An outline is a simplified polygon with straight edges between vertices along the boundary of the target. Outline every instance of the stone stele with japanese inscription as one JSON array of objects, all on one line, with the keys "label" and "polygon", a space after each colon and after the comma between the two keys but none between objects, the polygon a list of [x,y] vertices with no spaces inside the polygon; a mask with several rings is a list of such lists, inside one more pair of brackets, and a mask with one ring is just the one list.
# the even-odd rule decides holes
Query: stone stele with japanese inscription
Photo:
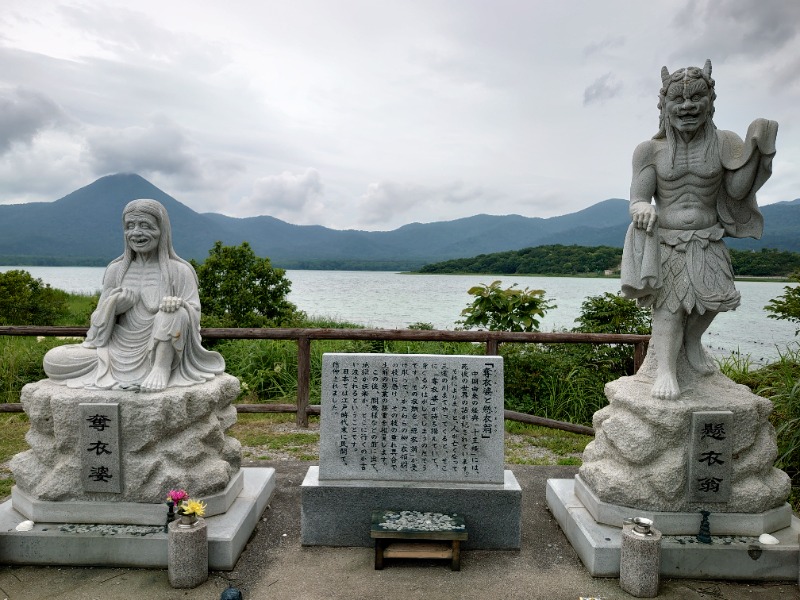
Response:
[{"label": "stone stele with japanese inscription", "polygon": [[327,354],[323,357],[323,390],[320,449],[320,480],[430,481],[503,484],[504,478],[503,362],[496,357],[413,355]]}]

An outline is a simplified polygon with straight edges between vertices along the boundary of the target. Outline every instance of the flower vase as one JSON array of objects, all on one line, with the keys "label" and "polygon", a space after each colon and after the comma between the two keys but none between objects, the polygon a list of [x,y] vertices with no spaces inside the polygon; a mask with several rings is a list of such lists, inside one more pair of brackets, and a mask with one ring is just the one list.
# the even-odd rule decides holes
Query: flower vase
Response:
[{"label": "flower vase", "polygon": [[197,523],[198,519],[197,515],[193,514],[180,514],[179,525],[182,527],[193,527]]}]

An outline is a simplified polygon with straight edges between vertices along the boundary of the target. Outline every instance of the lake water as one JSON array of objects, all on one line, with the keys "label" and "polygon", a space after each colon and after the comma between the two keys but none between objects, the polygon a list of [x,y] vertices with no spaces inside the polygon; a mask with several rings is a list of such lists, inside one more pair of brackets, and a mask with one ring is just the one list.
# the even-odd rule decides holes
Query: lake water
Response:
[{"label": "lake water", "polygon": [[[289,270],[286,274],[293,284],[289,299],[309,315],[322,316],[378,328],[404,328],[416,322],[431,323],[436,329],[454,329],[461,312],[472,300],[467,291],[470,287],[500,279],[504,288],[516,283],[520,288],[543,289],[557,307],[547,313],[540,327],[543,332],[571,328],[580,313],[580,305],[586,297],[619,290],[619,279],[588,278],[470,275],[409,275],[389,272]],[[742,296],[742,304],[735,312],[723,313],[716,318],[704,339],[709,349],[719,355],[726,355],[737,350],[757,363],[773,359],[789,345],[796,347],[795,326],[791,323],[768,318],[763,308],[770,300],[783,293],[785,283],[771,282],[736,282]],[[101,289],[104,267],[24,267],[29,273],[54,287],[77,293],[92,293]],[[0,267],[1,272],[22,267]]]}]

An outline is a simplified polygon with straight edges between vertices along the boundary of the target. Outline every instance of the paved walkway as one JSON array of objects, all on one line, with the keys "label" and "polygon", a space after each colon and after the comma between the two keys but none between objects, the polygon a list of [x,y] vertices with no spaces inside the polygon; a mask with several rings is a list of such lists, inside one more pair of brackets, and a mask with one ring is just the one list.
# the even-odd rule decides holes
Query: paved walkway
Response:
[{"label": "paved walkway", "polygon": [[[621,590],[617,579],[596,579],[589,576],[544,503],[546,479],[570,477],[577,471],[574,467],[513,466],[513,470],[523,490],[523,524],[522,547],[519,551],[463,551],[461,572],[451,572],[447,562],[425,561],[388,561],[384,571],[373,570],[373,549],[361,548],[301,547],[300,542],[300,485],[310,463],[274,461],[256,463],[277,468],[279,485],[270,505],[233,572],[213,572],[205,584],[192,590],[175,590],[170,587],[166,571],[101,568],[18,567],[0,566],[0,600],[161,600],[216,600],[229,583],[241,589],[246,600],[398,599],[408,600],[485,600],[497,598],[507,600],[577,600],[583,596],[611,600],[632,598]],[[777,600],[800,599],[797,582],[775,583],[719,582],[672,579],[662,581],[659,598],[679,600]]]}]

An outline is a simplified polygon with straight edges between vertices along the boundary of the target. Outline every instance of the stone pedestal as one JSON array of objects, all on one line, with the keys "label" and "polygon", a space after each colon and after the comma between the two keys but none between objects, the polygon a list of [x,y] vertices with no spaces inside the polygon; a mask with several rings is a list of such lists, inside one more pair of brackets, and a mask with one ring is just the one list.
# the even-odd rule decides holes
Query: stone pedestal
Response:
[{"label": "stone pedestal", "polygon": [[[768,419],[773,407],[770,401],[755,395],[745,386],[737,384],[718,372],[708,376],[698,376],[690,369],[683,356],[679,357],[679,383],[683,392],[677,401],[654,400],[650,395],[655,367],[652,351],[637,375],[621,378],[606,385],[605,392],[610,404],[594,414],[595,440],[586,447],[579,475],[601,502],[646,510],[672,512],[697,512],[702,508],[714,513],[760,513],[783,506],[790,491],[789,476],[773,467],[777,452],[775,431]],[[716,483],[729,485],[730,492],[726,501],[716,503],[712,497],[701,500],[693,499],[692,490],[699,483],[690,477],[690,462],[700,461],[705,457],[691,455],[693,413],[732,411],[732,431],[726,431],[731,453],[704,456],[719,461],[720,472],[727,471],[729,480]]]},{"label": "stone pedestal", "polygon": [[[24,386],[20,399],[31,423],[26,439],[31,449],[15,456],[10,465],[20,492],[33,500],[45,502],[108,502],[162,504],[170,488],[185,488],[194,498],[214,495],[223,491],[240,468],[240,443],[224,433],[236,420],[236,410],[231,404],[239,392],[238,379],[223,373],[207,383],[186,387],[174,387],[158,393],[136,393],[130,391],[71,389],[46,380]],[[119,405],[119,447],[112,450],[119,453],[121,472],[113,473],[114,481],[122,483],[119,493],[85,490],[85,456],[94,446],[85,447],[81,404]],[[111,447],[95,448],[95,452],[112,452]],[[124,522],[124,511],[120,511],[120,520],[114,522]]]},{"label": "stone pedestal", "polygon": [[[798,571],[800,519],[791,515],[789,526],[771,533],[780,541],[778,545],[765,545],[760,543],[757,535],[736,535],[724,536],[712,534],[712,544],[700,544],[695,538],[697,531],[690,535],[663,535],[661,550],[661,576],[673,578],[776,581],[796,580]],[[619,577],[620,564],[622,524],[615,526],[598,523],[575,495],[573,479],[550,479],[547,483],[546,494],[547,504],[568,540],[591,575],[597,577]],[[711,515],[712,529],[715,517]],[[699,514],[696,522],[699,530]]]},{"label": "stone pedestal", "polygon": [[319,467],[311,466],[301,487],[301,544],[308,545],[372,547],[375,541],[370,537],[371,513],[377,509],[404,510],[408,509],[429,512],[456,513],[463,516],[469,528],[469,538],[461,546],[465,549],[516,549],[520,547],[521,531],[522,489],[511,470],[504,470],[505,483],[501,484],[447,484],[347,481],[319,481]]},{"label": "stone pedestal", "polygon": [[[164,520],[154,526],[108,524],[104,525],[91,524],[79,525],[65,523],[36,523],[32,530],[23,532],[15,531],[15,527],[27,518],[13,508],[10,500],[0,505],[0,564],[94,566],[137,568],[167,568],[167,535],[164,531]],[[277,477],[274,468],[242,468],[242,486],[233,503],[225,513],[203,519],[208,529],[208,561],[211,570],[230,570],[234,568],[268,503],[275,489]]]},{"label": "stone pedestal", "polygon": [[[587,568],[593,576],[617,576],[620,571],[620,555],[623,519],[638,516],[649,518],[662,533],[660,575],[672,577],[767,580],[794,579],[797,573],[799,522],[786,502],[790,489],[789,476],[772,466],[777,454],[775,431],[768,420],[773,404],[717,372],[703,377],[690,369],[682,353],[678,359],[678,381],[683,394],[675,401],[654,400],[650,395],[656,365],[651,352],[637,375],[623,378],[605,385],[609,405],[594,414],[595,440],[586,447],[579,475],[573,480],[548,480],[547,504]],[[701,509],[710,512],[711,545],[696,542],[701,522]],[[780,543],[769,547],[758,542],[761,533],[771,533]]]},{"label": "stone pedestal", "polygon": [[181,524],[180,519],[170,523],[168,535],[168,575],[170,583],[173,588],[194,588],[207,581],[209,566],[207,528],[205,521],[200,519],[192,525],[187,526]]}]

